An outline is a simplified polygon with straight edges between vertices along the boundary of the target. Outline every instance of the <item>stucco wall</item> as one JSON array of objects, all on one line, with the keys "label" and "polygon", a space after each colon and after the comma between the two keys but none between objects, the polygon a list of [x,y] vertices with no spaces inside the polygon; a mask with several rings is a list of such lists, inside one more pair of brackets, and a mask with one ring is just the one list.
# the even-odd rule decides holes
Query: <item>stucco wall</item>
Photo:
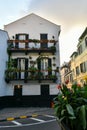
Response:
[{"label": "stucco wall", "polygon": [[[59,43],[59,38],[60,26],[57,25],[49,21],[34,14],[30,14],[30,15],[24,17],[7,25],[4,26],[4,28],[7,32],[8,31],[9,36],[12,40],[12,36],[15,36],[15,34],[22,33],[24,33],[29,34],[29,38],[32,39],[40,39],[40,34],[42,34],[40,33],[45,34],[43,33],[48,34],[48,39],[51,40],[54,35],[55,39],[56,40],[58,41],[56,45],[57,51],[55,55],[56,57],[56,66],[60,67],[60,60]],[[40,84],[36,85],[35,83],[35,85],[31,85],[27,84],[26,85],[22,83],[23,87],[23,89],[22,94],[25,95],[40,95]],[[38,56],[35,52],[35,54],[31,53],[28,55],[23,54],[19,53],[13,53],[12,56],[13,58],[20,57],[24,57],[29,58],[30,55],[32,55],[34,61]],[[6,95],[13,95],[13,88],[14,88],[12,84],[7,84]],[[57,91],[55,87],[51,85],[50,90],[50,94],[57,94]],[[53,56],[48,54],[51,59]],[[49,45],[54,43],[48,43],[48,44],[48,46],[51,46]],[[56,67],[52,68],[55,69],[55,68]],[[11,85],[10,87],[8,86]],[[11,90],[10,88],[11,86]],[[38,45],[39,47],[39,44]],[[17,85],[17,82],[16,83]]]},{"label": "stucco wall", "polygon": [[8,58],[7,53],[7,42],[8,36],[7,32],[6,32],[2,30],[0,30],[0,96],[4,96],[6,93],[6,87],[7,87],[5,82],[4,77],[6,66],[6,62]]}]

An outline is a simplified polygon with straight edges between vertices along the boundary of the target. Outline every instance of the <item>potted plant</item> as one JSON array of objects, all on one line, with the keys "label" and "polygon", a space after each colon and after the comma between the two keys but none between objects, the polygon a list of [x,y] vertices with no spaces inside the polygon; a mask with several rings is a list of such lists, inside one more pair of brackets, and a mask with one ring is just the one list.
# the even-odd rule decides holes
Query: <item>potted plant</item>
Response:
[{"label": "potted plant", "polygon": [[64,85],[60,87],[59,88],[60,91],[59,92],[58,96],[54,98],[54,109],[58,120],[61,125],[61,126],[63,129],[64,130],[87,130],[87,85],[85,85],[82,87],[79,85],[75,85],[77,84],[71,86],[73,87],[70,89],[66,87],[68,86]]}]

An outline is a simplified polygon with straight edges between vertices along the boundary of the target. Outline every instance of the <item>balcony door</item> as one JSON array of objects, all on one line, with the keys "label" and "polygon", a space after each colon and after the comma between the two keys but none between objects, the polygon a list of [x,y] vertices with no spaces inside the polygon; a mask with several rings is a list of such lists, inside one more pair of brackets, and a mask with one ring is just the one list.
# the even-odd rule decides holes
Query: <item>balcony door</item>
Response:
[{"label": "balcony door", "polygon": [[18,59],[18,66],[17,64],[19,71],[20,69],[19,75],[18,73],[19,79],[26,79],[24,78],[28,75],[26,74],[28,73],[24,72],[28,70],[28,59],[23,58],[19,58],[21,59]]},{"label": "balcony door", "polygon": [[[16,40],[28,40],[29,39],[29,35],[27,34],[16,34],[15,36]],[[28,43],[25,42],[25,41],[21,43],[21,41],[20,43],[19,41],[15,43],[15,48],[28,48]]]},{"label": "balcony door", "polygon": [[[40,40],[47,40],[48,38],[47,39],[47,34],[40,34]],[[42,43],[41,44],[41,48],[47,48],[48,46],[49,45],[45,42],[44,42]]]},{"label": "balcony door", "polygon": [[41,70],[43,74],[44,78],[47,74],[48,76],[48,71],[47,73],[48,67],[48,59],[42,59],[41,62]]},{"label": "balcony door", "polygon": [[46,75],[51,75],[52,73],[52,71],[48,71],[48,68],[52,68],[52,62],[50,58],[42,57],[44,58],[40,58],[42,59],[38,62],[38,69],[42,71],[40,72],[42,72],[44,77],[48,76]]}]

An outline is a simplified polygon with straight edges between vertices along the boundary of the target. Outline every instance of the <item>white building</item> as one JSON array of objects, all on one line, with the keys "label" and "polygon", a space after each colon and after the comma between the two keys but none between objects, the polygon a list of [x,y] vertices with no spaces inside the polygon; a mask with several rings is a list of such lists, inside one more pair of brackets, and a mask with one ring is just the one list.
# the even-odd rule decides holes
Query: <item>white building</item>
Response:
[{"label": "white building", "polygon": [[0,108],[2,103],[2,106],[4,104],[3,100],[4,102],[4,98],[7,94],[7,90],[6,92],[7,88],[7,85],[4,78],[4,75],[6,67],[6,61],[8,60],[7,49],[7,41],[9,37],[8,38],[8,33],[6,31],[2,30],[0,30]]},{"label": "white building", "polygon": [[7,95],[6,100],[8,107],[9,105],[34,106],[50,106],[50,104],[54,96],[55,97],[58,93],[57,84],[61,83],[60,82],[60,76],[59,72],[60,66],[59,37],[60,31],[60,26],[53,23],[35,14],[31,14],[9,24],[4,26],[5,31],[7,31],[9,35],[8,46],[7,51],[8,49],[8,54],[7,67],[5,72],[6,90],[5,94]]}]

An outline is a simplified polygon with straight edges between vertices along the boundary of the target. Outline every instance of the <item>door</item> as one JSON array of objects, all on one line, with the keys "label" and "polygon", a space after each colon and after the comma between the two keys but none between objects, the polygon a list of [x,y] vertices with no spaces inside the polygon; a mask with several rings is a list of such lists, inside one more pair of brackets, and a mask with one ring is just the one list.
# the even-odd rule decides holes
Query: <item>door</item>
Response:
[{"label": "door", "polygon": [[20,98],[22,95],[22,85],[15,85],[14,88],[14,96],[18,98]]},{"label": "door", "polygon": [[41,62],[41,68],[44,78],[47,74],[48,76],[48,71],[47,73],[48,67],[48,59],[44,58],[46,59],[42,59]]},{"label": "door", "polygon": [[19,79],[25,79],[26,76],[27,78],[27,72],[22,71],[24,70],[28,70],[28,59],[23,58],[19,58],[18,61],[18,67],[16,67],[20,70],[23,70],[19,72],[18,75]]},{"label": "door", "polygon": [[49,94],[49,85],[43,84],[45,85],[41,85],[41,96],[45,96],[46,97],[47,96],[48,98]]},{"label": "door", "polygon": [[20,106],[22,101],[22,85],[15,85],[14,88],[14,94],[16,105],[16,106]]},{"label": "door", "polygon": [[[40,34],[40,40],[47,40],[47,34]],[[41,43],[41,48],[47,48],[48,46],[49,45],[45,42],[43,43]]]}]

